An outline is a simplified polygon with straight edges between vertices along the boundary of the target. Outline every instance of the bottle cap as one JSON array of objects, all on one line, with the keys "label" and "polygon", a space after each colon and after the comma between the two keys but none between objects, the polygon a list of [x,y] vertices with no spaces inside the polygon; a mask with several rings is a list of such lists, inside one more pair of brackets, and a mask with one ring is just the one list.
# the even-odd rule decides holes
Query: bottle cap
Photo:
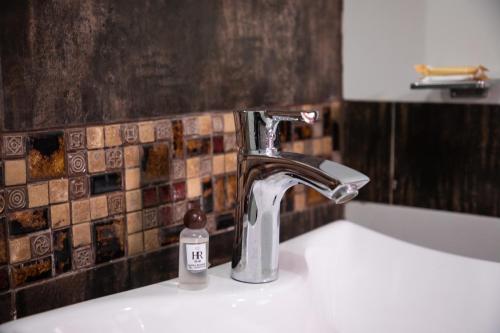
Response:
[{"label": "bottle cap", "polygon": [[202,210],[195,208],[188,210],[184,216],[184,224],[187,228],[192,229],[200,229],[205,227],[207,219],[205,214]]}]

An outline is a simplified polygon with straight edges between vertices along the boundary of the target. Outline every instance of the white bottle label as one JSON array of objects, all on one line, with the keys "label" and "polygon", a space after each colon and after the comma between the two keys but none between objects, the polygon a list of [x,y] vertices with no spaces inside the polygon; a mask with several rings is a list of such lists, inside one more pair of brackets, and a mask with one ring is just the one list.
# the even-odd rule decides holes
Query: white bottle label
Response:
[{"label": "white bottle label", "polygon": [[189,271],[202,271],[207,269],[206,247],[207,243],[202,243],[198,244],[186,244],[186,261],[187,265],[186,269]]}]

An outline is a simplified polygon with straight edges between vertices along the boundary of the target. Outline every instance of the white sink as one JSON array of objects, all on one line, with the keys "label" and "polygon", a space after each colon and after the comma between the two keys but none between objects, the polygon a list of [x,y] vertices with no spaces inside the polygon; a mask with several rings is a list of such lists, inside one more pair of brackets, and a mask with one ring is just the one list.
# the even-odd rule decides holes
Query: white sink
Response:
[{"label": "white sink", "polygon": [[204,291],[186,291],[177,289],[176,279],[55,310],[15,321],[0,326],[0,332],[53,332],[57,333],[100,332],[231,332],[340,332],[387,333],[500,332],[500,263],[461,256],[426,248],[399,240],[347,221],[339,221],[281,244],[280,263],[280,278],[273,283],[257,285],[239,283],[229,278],[229,263],[210,269],[210,285]]}]

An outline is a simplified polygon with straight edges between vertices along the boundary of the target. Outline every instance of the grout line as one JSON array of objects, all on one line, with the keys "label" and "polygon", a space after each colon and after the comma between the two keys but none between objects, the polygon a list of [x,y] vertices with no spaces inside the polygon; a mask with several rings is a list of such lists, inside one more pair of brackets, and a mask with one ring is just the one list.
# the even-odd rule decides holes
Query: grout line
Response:
[{"label": "grout line", "polygon": [[395,143],[396,137],[395,139],[396,113],[396,103],[391,103],[390,109],[390,144],[389,177],[389,204],[394,204],[394,192],[396,188],[397,183],[395,179]]}]

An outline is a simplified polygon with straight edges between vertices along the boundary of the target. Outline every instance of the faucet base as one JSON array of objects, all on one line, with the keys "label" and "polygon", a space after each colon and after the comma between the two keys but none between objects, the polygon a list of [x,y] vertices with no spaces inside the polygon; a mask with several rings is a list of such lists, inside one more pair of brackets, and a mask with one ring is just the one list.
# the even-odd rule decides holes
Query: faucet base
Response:
[{"label": "faucet base", "polygon": [[239,274],[233,270],[231,273],[231,278],[234,280],[241,282],[252,284],[258,284],[269,283],[274,281],[278,279],[279,275],[277,271],[269,276],[263,277],[254,278],[246,276],[241,276],[243,275]]}]

